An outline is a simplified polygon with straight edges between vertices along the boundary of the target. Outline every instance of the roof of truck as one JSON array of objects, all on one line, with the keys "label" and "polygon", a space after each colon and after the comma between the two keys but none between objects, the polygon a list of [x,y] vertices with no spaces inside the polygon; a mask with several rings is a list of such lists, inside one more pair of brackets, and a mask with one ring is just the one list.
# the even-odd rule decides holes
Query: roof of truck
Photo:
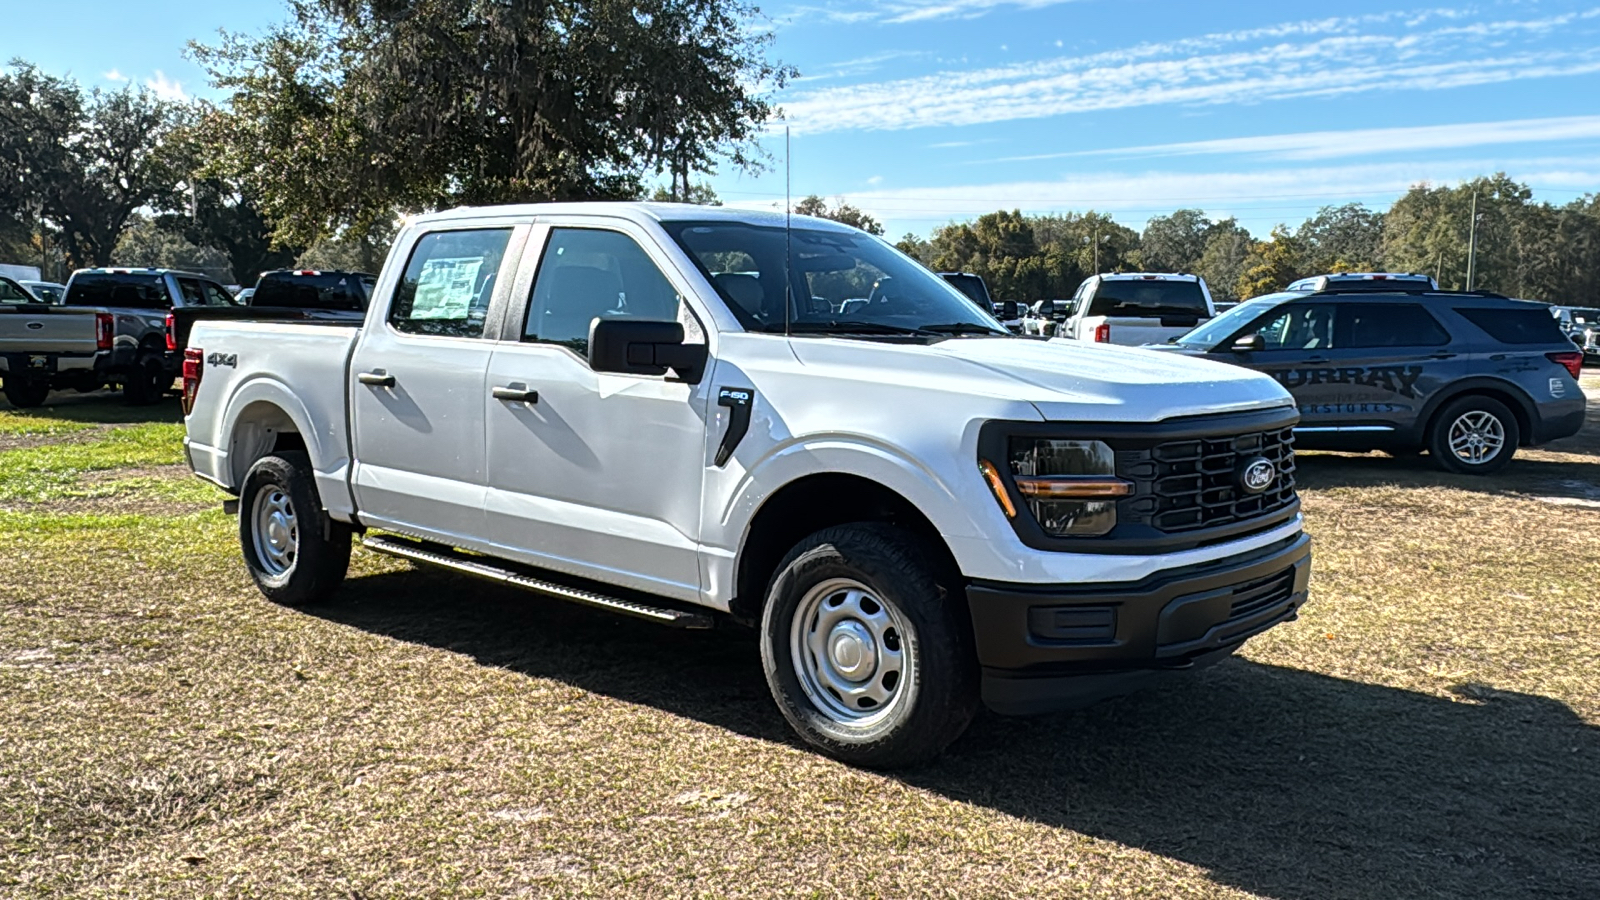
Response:
[{"label": "roof of truck", "polygon": [[769,227],[782,227],[787,219],[791,226],[855,233],[858,229],[826,219],[800,215],[785,216],[782,211],[706,206],[690,204],[622,201],[590,201],[569,203],[547,203],[473,207],[464,207],[416,216],[409,221],[421,224],[493,216],[573,215],[597,215],[618,217],[640,222],[694,221],[699,222],[736,222]]}]

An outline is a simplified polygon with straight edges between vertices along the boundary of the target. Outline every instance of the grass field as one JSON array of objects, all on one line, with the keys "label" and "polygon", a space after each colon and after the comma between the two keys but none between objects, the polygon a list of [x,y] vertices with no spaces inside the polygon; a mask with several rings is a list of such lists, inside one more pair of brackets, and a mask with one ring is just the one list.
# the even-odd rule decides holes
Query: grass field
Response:
[{"label": "grass field", "polygon": [[[175,404],[140,411],[88,396],[31,416],[0,407],[0,895],[142,897],[632,896],[973,897],[1597,898],[1600,885],[1600,403],[1583,435],[1522,455],[1505,477],[1486,482],[1440,473],[1424,459],[1304,454],[1301,468],[1308,525],[1316,540],[1312,599],[1300,620],[1253,640],[1237,658],[1164,687],[1077,713],[1019,721],[984,715],[939,764],[899,776],[855,771],[799,748],[768,698],[751,634],[730,628],[703,634],[672,632],[356,552],[351,579],[336,603],[302,613],[268,605],[247,580],[220,494],[186,474]],[[1585,389],[1600,399],[1600,375],[1589,373]]]}]

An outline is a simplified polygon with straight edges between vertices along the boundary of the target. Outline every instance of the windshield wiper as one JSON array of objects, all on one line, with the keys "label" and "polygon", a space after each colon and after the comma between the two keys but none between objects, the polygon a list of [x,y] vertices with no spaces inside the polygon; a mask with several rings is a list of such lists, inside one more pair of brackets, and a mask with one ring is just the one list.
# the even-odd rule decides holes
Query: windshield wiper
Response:
[{"label": "windshield wiper", "polygon": [[1011,336],[1010,332],[997,330],[992,327],[977,323],[963,322],[940,324],[922,326],[922,331],[940,334],[964,335],[968,334],[979,335]]},{"label": "windshield wiper", "polygon": [[797,333],[879,334],[884,335],[934,335],[938,333],[928,330],[875,322],[855,321],[831,321],[827,322],[794,322],[789,325],[790,332]]}]

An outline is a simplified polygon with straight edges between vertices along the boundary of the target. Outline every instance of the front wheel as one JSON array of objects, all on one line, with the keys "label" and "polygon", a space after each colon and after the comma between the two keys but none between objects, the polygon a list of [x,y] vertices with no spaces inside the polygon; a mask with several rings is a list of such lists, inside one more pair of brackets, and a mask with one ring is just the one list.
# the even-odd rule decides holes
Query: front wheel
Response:
[{"label": "front wheel", "polygon": [[48,397],[50,386],[48,379],[7,376],[4,380],[3,391],[8,401],[15,407],[20,409],[35,408],[42,405]]},{"label": "front wheel", "polygon": [[979,704],[979,676],[964,598],[948,576],[942,577],[929,565],[929,553],[910,533],[874,522],[826,528],[803,540],[789,552],[772,581],[761,623],[761,655],[770,691],[786,719],[806,743],[843,762],[872,768],[915,765],[937,756],[966,729]]},{"label": "front wheel", "polygon": [[1505,405],[1491,398],[1478,396],[1467,396],[1449,402],[1436,415],[1429,439],[1429,453],[1443,469],[1463,474],[1486,475],[1500,471],[1510,463],[1520,442],[1520,429],[1516,418]]},{"label": "front wheel", "polygon": [[351,551],[352,531],[348,525],[329,519],[315,489],[309,458],[302,452],[286,452],[258,460],[245,475],[240,495],[239,535],[243,554],[251,576],[262,593],[272,601],[289,606],[301,606],[326,599],[345,579]]}]

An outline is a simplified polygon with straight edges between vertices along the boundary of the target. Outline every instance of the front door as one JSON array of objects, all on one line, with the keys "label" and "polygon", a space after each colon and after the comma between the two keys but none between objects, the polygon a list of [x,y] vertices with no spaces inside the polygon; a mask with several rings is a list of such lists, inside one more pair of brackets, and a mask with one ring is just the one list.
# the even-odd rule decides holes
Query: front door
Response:
[{"label": "front door", "polygon": [[653,243],[626,224],[596,227],[576,223],[555,225],[530,241],[528,255],[540,259],[530,290],[519,282],[502,341],[497,342],[489,368],[486,422],[488,477],[486,512],[494,553],[560,571],[686,600],[700,597],[698,541],[702,479],[707,460],[706,423],[710,370],[697,386],[662,377],[593,372],[586,361],[590,321],[610,316],[683,323],[688,342],[705,342],[704,330],[683,299],[682,274],[644,249]]},{"label": "front door", "polygon": [[485,458],[483,416],[486,372],[494,345],[484,330],[501,265],[514,266],[513,226],[485,228],[456,228],[425,233],[415,242],[388,308],[387,320],[365,327],[349,369],[355,466],[352,483],[363,523],[405,531],[455,545],[469,544],[484,534]]}]

